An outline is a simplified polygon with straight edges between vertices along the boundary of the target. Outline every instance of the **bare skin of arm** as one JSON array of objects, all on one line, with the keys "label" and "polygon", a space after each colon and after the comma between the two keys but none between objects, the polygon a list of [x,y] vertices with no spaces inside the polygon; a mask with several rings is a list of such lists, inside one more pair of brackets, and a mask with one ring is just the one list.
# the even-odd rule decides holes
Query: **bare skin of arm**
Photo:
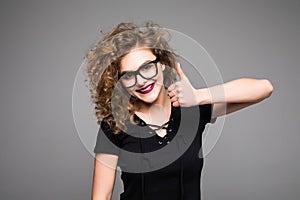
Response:
[{"label": "bare skin of arm", "polygon": [[95,160],[94,163],[94,173],[92,191],[92,200],[110,200],[112,195],[115,180],[117,163],[118,161],[118,156],[108,154],[104,154],[100,153],[102,154],[96,154]]},{"label": "bare skin of arm", "polygon": [[213,104],[212,118],[213,118],[234,112],[259,102],[267,98],[271,95],[273,91],[273,87],[269,80],[265,79],[241,78],[230,81],[223,84],[207,88],[196,89],[192,86],[190,82],[183,72],[179,64],[176,65],[176,70],[181,80],[171,85],[168,89],[170,99],[174,106],[181,106],[186,107],[198,105],[209,104]]},{"label": "bare skin of arm", "polygon": [[200,100],[199,104],[214,104],[212,115],[212,119],[213,118],[234,112],[249,106],[257,103],[267,98],[272,94],[273,90],[273,86],[268,80],[264,79],[243,78],[239,78],[225,83],[224,84],[208,88],[198,89],[196,93]]}]

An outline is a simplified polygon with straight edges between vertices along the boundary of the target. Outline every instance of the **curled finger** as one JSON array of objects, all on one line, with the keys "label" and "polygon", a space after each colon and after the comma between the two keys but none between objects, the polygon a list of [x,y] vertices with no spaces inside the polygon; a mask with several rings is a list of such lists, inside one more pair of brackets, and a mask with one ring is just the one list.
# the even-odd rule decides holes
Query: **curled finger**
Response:
[{"label": "curled finger", "polygon": [[173,90],[168,92],[168,96],[171,98],[175,96],[176,96],[175,90],[174,92]]},{"label": "curled finger", "polygon": [[175,102],[178,101],[178,97],[176,95],[174,96],[171,98],[170,97],[171,102]]}]

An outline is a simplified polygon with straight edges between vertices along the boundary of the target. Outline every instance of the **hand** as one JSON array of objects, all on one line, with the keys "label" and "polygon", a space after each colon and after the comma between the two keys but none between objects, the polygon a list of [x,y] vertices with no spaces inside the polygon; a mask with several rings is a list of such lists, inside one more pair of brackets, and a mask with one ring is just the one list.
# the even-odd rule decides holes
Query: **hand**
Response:
[{"label": "hand", "polygon": [[168,94],[171,100],[173,106],[178,107],[178,106],[187,107],[198,105],[198,102],[196,96],[196,90],[191,84],[189,80],[185,75],[181,68],[179,63],[177,63],[176,66],[176,70],[181,80],[169,86],[168,90]]}]

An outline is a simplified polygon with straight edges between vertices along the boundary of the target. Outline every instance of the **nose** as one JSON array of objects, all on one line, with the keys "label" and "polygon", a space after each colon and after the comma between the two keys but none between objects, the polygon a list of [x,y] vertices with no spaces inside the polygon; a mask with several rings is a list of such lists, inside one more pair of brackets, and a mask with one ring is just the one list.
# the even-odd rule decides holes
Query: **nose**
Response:
[{"label": "nose", "polygon": [[137,86],[141,86],[144,85],[144,84],[147,80],[142,77],[138,74],[137,73],[136,80],[137,81],[136,84]]}]

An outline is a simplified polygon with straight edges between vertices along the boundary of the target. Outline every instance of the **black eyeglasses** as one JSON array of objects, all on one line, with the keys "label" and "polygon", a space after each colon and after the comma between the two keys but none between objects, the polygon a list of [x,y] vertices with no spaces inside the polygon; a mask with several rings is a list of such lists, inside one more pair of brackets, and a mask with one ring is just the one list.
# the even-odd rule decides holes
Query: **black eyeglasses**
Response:
[{"label": "black eyeglasses", "polygon": [[119,76],[119,80],[120,78],[121,82],[125,87],[130,88],[136,85],[137,79],[137,75],[139,75],[143,78],[147,80],[148,80],[156,76],[158,72],[157,63],[159,62],[159,58],[156,58],[156,59],[140,66],[136,71],[128,71],[122,72]]}]

